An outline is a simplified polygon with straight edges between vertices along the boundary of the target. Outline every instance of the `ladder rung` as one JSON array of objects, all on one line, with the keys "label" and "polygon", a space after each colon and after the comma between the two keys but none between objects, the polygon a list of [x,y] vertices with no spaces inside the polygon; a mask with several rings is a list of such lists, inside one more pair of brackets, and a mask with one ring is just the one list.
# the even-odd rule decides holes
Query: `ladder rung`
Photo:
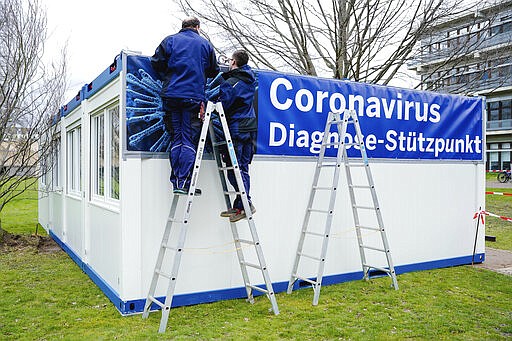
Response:
[{"label": "ladder rung", "polygon": [[319,283],[316,281],[314,281],[310,279],[302,277],[296,275],[293,277],[297,277],[296,278],[309,283],[313,285],[317,285]]},{"label": "ladder rung", "polygon": [[150,295],[149,297],[148,295],[149,300],[161,307],[163,309],[165,305],[165,304],[162,303],[154,297]]},{"label": "ladder rung", "polygon": [[332,142],[323,144],[322,142],[321,146],[336,146],[340,144],[339,142]]},{"label": "ladder rung", "polygon": [[213,146],[217,146],[224,145],[227,143],[224,141],[220,142],[217,142],[213,144]]},{"label": "ladder rung", "polygon": [[378,227],[372,227],[360,225],[356,225],[356,228],[358,228],[370,230],[378,231],[382,231],[385,230]]},{"label": "ladder rung", "polygon": [[166,273],[160,270],[155,270],[155,274],[156,273],[159,275],[168,279],[171,279],[171,274]]},{"label": "ladder rung", "polygon": [[361,163],[346,163],[345,165],[349,167],[363,167],[367,166],[367,164]]},{"label": "ladder rung", "polygon": [[352,188],[365,188],[369,189],[374,187],[373,186],[365,185],[348,185]]},{"label": "ladder rung", "polygon": [[221,171],[228,170],[232,170],[235,168],[232,166],[228,166],[224,167],[219,167],[217,168]]},{"label": "ladder rung", "polygon": [[174,223],[175,222],[181,223],[182,221],[183,220],[172,218],[168,218],[168,220],[166,221]]},{"label": "ladder rung", "polygon": [[329,123],[332,124],[336,124],[343,123],[343,119],[338,119],[340,120],[330,120]]},{"label": "ladder rung", "polygon": [[317,236],[324,237],[325,235],[326,234],[316,232],[304,231],[305,235],[306,234]]},{"label": "ladder rung", "polygon": [[331,190],[334,188],[332,187],[327,187],[317,186],[313,186],[313,189],[318,190]]},{"label": "ladder rung", "polygon": [[358,146],[362,144],[359,143],[354,142],[350,143],[345,143],[345,146]]},{"label": "ladder rung", "polygon": [[162,243],[161,246],[163,248],[165,248],[173,251],[177,251],[177,248],[172,246],[170,246],[166,244]]},{"label": "ladder rung", "polygon": [[241,195],[242,192],[237,191],[233,191],[227,190],[229,191],[224,191],[225,196],[226,195],[233,194]]},{"label": "ladder rung", "polygon": [[253,245],[257,244],[255,242],[250,240],[238,239],[238,242],[242,243],[251,244],[249,245]]},{"label": "ladder rung", "polygon": [[365,245],[361,245],[359,246],[364,248],[373,250],[383,252],[387,252],[387,250],[375,247]]},{"label": "ladder rung", "polygon": [[262,267],[259,265],[243,261],[244,262],[240,262],[240,264],[244,264],[243,265],[258,269],[262,270]]},{"label": "ladder rung", "polygon": [[378,208],[371,206],[363,206],[353,205],[353,207],[357,209],[362,209],[375,210]]},{"label": "ladder rung", "polygon": [[391,273],[391,270],[384,268],[374,266],[366,264],[363,263],[363,266],[373,269],[384,272],[389,273]]},{"label": "ladder rung", "polygon": [[305,254],[301,252],[298,252],[298,255],[303,256],[307,258],[308,258],[315,260],[320,261],[323,260],[319,257],[317,257]]},{"label": "ladder rung", "polygon": [[256,290],[266,294],[270,292],[269,291],[265,289],[261,288],[260,287],[249,284],[246,283],[246,287],[249,287],[253,289],[254,290]]},{"label": "ladder rung", "polygon": [[336,167],[340,164],[334,163],[321,163],[317,166],[320,167]]},{"label": "ladder rung", "polygon": [[307,209],[311,212],[325,213],[329,213],[331,212],[327,210],[323,210],[317,209],[309,208]]}]

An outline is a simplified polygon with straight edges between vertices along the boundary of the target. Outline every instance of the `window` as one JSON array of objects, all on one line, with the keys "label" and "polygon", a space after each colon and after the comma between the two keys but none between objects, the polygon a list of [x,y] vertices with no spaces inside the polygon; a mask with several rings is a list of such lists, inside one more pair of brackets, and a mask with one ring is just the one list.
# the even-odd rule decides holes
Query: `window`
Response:
[{"label": "window", "polygon": [[41,175],[40,177],[41,185],[46,188],[47,182],[46,165],[47,161],[45,157],[41,157],[40,161],[40,165]]},{"label": "window", "polygon": [[489,169],[494,170],[496,170],[500,168],[499,166],[498,155],[499,155],[498,152],[489,152],[488,160],[489,164]]},{"label": "window", "polygon": [[499,120],[499,101],[497,102],[489,102],[487,103],[488,121],[494,121]]},{"label": "window", "polygon": [[104,134],[104,116],[105,115],[101,114],[93,117],[92,132],[92,164],[93,168],[92,172],[93,178],[92,184],[93,194],[101,196],[105,195],[104,194],[104,165],[105,161],[104,156],[104,147],[105,143]]},{"label": "window", "polygon": [[502,151],[501,154],[501,169],[511,169],[511,155],[512,157],[511,144],[509,143],[502,143],[501,146]]},{"label": "window", "polygon": [[51,182],[53,189],[59,189],[61,185],[60,180],[60,170],[61,162],[60,151],[61,141],[60,137],[55,137],[52,143],[52,154],[51,152],[52,158],[52,180]]},{"label": "window", "polygon": [[95,199],[106,200],[119,200],[120,196],[119,175],[120,151],[119,153],[120,143],[119,129],[120,127],[119,106],[111,106],[104,110],[100,113],[92,117],[91,132],[91,159],[92,163],[91,167],[91,183],[92,193]]},{"label": "window", "polygon": [[116,108],[110,110],[109,112],[111,131],[110,137],[111,145],[111,156],[110,161],[111,177],[111,182],[110,197],[114,199],[119,199],[119,107],[114,107]]},{"label": "window", "polygon": [[498,170],[511,169],[512,163],[511,164],[512,156],[511,143],[505,142],[507,143],[496,143],[488,144],[488,153],[487,151],[488,159],[488,169],[494,170]]},{"label": "window", "polygon": [[505,100],[501,101],[487,102],[488,121],[508,120],[512,119],[512,100]]},{"label": "window", "polygon": [[506,120],[512,119],[512,100],[504,100],[506,101],[502,101],[501,115],[501,119]]},{"label": "window", "polygon": [[79,194],[81,190],[81,127],[79,126],[72,129],[67,132],[67,189],[69,193]]}]

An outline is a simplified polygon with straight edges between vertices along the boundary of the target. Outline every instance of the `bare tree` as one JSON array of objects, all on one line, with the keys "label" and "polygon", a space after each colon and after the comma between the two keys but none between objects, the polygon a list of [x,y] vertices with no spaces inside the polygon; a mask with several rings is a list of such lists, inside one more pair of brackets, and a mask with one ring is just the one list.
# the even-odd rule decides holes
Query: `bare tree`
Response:
[{"label": "bare tree", "polygon": [[47,37],[47,21],[46,13],[38,0],[0,0],[0,212],[7,203],[18,196],[37,182],[38,177],[44,174],[51,166],[53,162],[43,162],[49,156],[52,143],[52,136],[55,126],[52,121],[59,110],[65,87],[65,50],[63,50],[59,61],[44,63],[43,58],[44,48]]},{"label": "bare tree", "polygon": [[329,75],[335,78],[342,78],[373,83],[387,84],[407,62],[414,53],[419,41],[434,23],[458,12],[463,0],[256,0],[237,1],[231,0],[180,0],[181,9],[188,14],[194,15],[214,24],[220,28],[222,41],[227,43],[220,48],[230,48],[238,46],[248,50],[257,66],[273,69],[292,70],[301,74],[316,75]]}]

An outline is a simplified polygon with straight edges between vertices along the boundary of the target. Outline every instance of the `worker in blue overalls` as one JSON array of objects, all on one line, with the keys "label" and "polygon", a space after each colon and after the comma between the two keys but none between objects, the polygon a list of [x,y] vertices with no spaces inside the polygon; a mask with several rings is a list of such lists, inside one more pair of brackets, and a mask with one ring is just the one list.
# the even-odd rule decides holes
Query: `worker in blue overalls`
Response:
[{"label": "worker in blue overalls", "polygon": [[[249,65],[247,65],[249,58],[248,53],[244,50],[237,50],[232,54],[232,58],[229,61],[229,71],[222,74],[222,76],[225,81],[220,85],[218,98],[222,103],[226,116],[240,170],[243,182],[252,213],[255,213],[256,210],[252,203],[249,193],[250,189],[250,183],[249,166],[255,152],[257,133],[257,120],[253,104],[256,86],[256,82],[255,77]],[[246,218],[246,215],[240,195],[238,195],[233,204],[233,208],[220,213],[222,217],[228,217],[232,223],[240,220]],[[238,190],[236,179],[233,171],[228,171],[228,180],[237,192]],[[225,163],[230,165],[230,160],[227,150],[221,150],[221,155]]]},{"label": "worker in blue overalls", "polygon": [[[157,48],[151,59],[152,67],[158,75],[163,84],[161,95],[165,112],[164,119],[165,127],[171,138],[171,147],[169,155],[172,170],[170,180],[173,185],[173,194],[188,194],[201,126],[200,111],[204,109],[206,79],[217,75],[219,71],[214,50],[210,43],[199,35],[200,23],[198,19],[193,16],[182,21],[182,29],[177,33],[166,37]],[[196,188],[196,195],[202,194]]]}]

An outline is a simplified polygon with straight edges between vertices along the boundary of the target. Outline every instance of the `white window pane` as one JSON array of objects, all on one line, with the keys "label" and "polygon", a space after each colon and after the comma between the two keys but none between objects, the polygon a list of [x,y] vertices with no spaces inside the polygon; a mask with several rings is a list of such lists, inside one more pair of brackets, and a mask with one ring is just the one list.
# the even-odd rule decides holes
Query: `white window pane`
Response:
[{"label": "white window pane", "polygon": [[111,134],[111,159],[110,157],[111,165],[111,173],[110,194],[111,198],[115,199],[119,199],[119,108],[117,107],[110,110]]},{"label": "white window pane", "polygon": [[97,195],[104,196],[104,116],[100,115],[93,118],[93,152],[92,150],[94,166],[93,181],[94,184],[93,189],[93,193]]}]

